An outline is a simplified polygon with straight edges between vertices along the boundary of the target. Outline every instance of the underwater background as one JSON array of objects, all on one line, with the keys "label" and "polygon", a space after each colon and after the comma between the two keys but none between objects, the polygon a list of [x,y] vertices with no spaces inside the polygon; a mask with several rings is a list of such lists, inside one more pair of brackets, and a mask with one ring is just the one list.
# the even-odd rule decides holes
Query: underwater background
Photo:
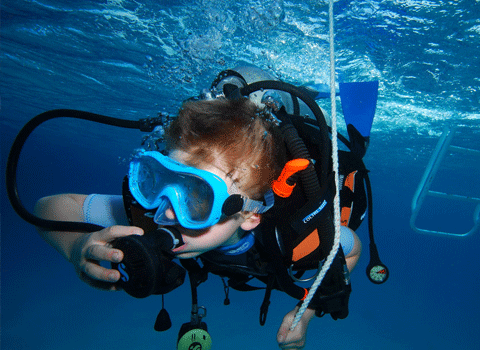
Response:
[{"label": "underwater background", "polygon": [[[372,181],[375,238],[382,261],[390,268],[390,279],[383,285],[370,284],[364,272],[369,260],[367,222],[357,231],[363,242],[363,255],[352,276],[353,288],[348,319],[333,321],[329,316],[314,319],[309,326],[306,349],[480,349],[479,259],[480,231],[465,237],[415,233],[409,225],[412,198],[444,127],[458,127],[452,145],[480,149],[480,0],[453,1],[402,0],[380,1],[335,1],[335,45],[337,80],[347,82],[380,80],[380,87],[376,115],[365,161]],[[43,111],[60,108],[76,109],[132,120],[154,116],[161,112],[174,114],[183,100],[210,86],[217,73],[240,64],[253,64],[292,84],[329,83],[328,1],[309,0],[187,1],[149,1],[115,0],[105,1],[5,0],[1,2],[1,180],[4,185],[6,159],[16,134],[27,121]],[[160,295],[138,300],[122,292],[115,293],[96,290],[79,281],[71,265],[41,239],[33,226],[22,221],[10,205],[2,184],[1,193],[1,349],[174,349],[180,325],[190,320],[190,290],[187,282],[164,299],[174,325],[168,332],[156,333],[152,327],[161,305]],[[27,141],[18,166],[18,190],[23,203],[30,211],[39,197],[63,192],[120,194],[130,155],[139,144],[143,133],[88,122],[61,118],[42,124]],[[259,325],[259,310],[264,292],[230,292],[231,305],[223,306],[223,285],[219,277],[213,276],[199,288],[199,304],[208,307],[206,321],[213,340],[213,349],[277,349],[276,333],[284,315],[294,307],[296,301],[274,290],[265,327]],[[449,151],[431,188],[435,190],[480,198],[480,158]],[[429,197],[416,223],[419,227],[462,234],[473,226],[474,204]],[[338,102],[339,130],[344,132],[341,108]],[[321,101],[322,107],[329,111],[330,101]]]}]

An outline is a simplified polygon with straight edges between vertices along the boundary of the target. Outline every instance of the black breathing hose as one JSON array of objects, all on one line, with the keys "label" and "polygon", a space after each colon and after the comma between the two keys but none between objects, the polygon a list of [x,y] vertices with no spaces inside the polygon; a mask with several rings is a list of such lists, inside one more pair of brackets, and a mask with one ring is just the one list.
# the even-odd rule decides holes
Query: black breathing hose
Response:
[{"label": "black breathing hose", "polygon": [[81,119],[118,127],[134,129],[138,129],[142,131],[152,131],[156,124],[157,126],[160,118],[144,119],[137,121],[133,121],[109,117],[97,114],[82,111],[66,109],[58,109],[41,113],[29,121],[20,131],[16,137],[12,146],[7,160],[6,171],[6,184],[7,194],[13,208],[22,219],[31,224],[48,230],[59,231],[66,231],[93,232],[105,228],[98,225],[79,222],[57,221],[43,219],[36,216],[29,212],[23,205],[19,197],[16,178],[18,161],[23,147],[27,139],[36,128],[43,123],[51,119],[65,117],[70,118]]},{"label": "black breathing hose", "polygon": [[[283,91],[301,99],[312,111],[316,119],[321,137],[321,143],[319,149],[321,156],[320,163],[320,171],[321,175],[319,181],[317,173],[312,165],[303,171],[300,175],[304,189],[305,196],[307,200],[316,199],[321,190],[327,188],[328,184],[327,182],[329,173],[329,162],[331,158],[331,145],[326,122],[323,114],[320,108],[317,104],[309,95],[290,84],[277,81],[262,81],[247,85],[240,91],[244,95],[248,95],[256,91],[263,89],[270,89]],[[311,159],[309,152],[294,126],[289,119],[288,115],[284,115],[285,121],[280,126],[290,152],[296,158]],[[320,223],[318,230],[322,243],[321,253],[322,258],[326,258],[333,246],[335,231],[332,214],[328,212],[327,219]]]},{"label": "black breathing hose", "polygon": [[[245,96],[262,89],[267,89],[278,90],[290,93],[292,96],[300,98],[311,110],[315,116],[321,137],[321,142],[319,150],[321,157],[319,164],[320,168],[320,181],[314,167],[310,166],[301,173],[302,182],[307,200],[315,198],[322,189],[326,188],[329,172],[329,163],[331,156],[331,145],[326,122],[323,114],[320,108],[314,100],[307,94],[290,84],[277,81],[262,81],[260,82],[252,83],[241,89],[241,94]],[[310,155],[303,141],[299,136],[297,131],[289,119],[288,115],[284,115],[284,124],[282,120],[281,128],[290,152],[296,158],[303,158],[310,159]],[[333,245],[334,237],[334,228],[332,214],[330,212],[325,220],[318,226],[318,232],[321,238],[323,248],[321,252],[322,257],[326,258]],[[304,295],[305,290],[293,283],[285,269],[275,264],[277,279],[281,289],[291,296],[297,299],[301,299]],[[281,261],[282,255],[272,236],[268,235],[267,240],[271,239],[273,244],[272,253]],[[279,115],[280,120],[283,117]]]}]

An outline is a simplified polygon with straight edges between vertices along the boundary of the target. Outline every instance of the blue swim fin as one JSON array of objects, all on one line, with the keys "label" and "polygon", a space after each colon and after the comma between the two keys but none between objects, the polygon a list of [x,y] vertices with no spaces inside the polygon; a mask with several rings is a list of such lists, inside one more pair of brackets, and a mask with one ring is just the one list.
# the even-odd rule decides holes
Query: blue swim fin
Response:
[{"label": "blue swim fin", "polygon": [[[319,83],[310,83],[298,87],[296,87],[305,92],[311,97],[316,100],[330,98],[330,88],[327,84]],[[340,95],[339,94],[339,92],[337,88],[336,90],[336,96]]]},{"label": "blue swim fin", "polygon": [[379,81],[372,81],[370,82],[364,82],[342,83],[339,84],[340,97],[346,125],[351,124],[359,131],[362,136],[369,137],[375,113],[378,95]]}]

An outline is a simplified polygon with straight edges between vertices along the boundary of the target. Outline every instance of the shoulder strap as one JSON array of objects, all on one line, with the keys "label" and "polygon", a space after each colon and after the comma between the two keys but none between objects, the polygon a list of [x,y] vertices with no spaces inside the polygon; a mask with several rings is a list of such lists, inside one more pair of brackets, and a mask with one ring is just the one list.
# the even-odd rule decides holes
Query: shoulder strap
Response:
[{"label": "shoulder strap", "polygon": [[[345,318],[348,314],[348,302],[351,289],[350,280],[343,252],[341,246],[338,252],[320,287],[316,293],[310,304],[315,309],[320,317],[329,312],[334,319]],[[297,300],[303,300],[308,292],[308,290],[295,284],[286,267],[284,258],[278,245],[276,237],[278,233],[277,225],[269,225],[264,228],[263,236],[265,243],[269,248],[268,251],[270,254],[275,277],[276,285],[278,288]]]},{"label": "shoulder strap", "polygon": [[339,151],[340,173],[342,180],[342,186],[340,190],[341,224],[350,228],[355,231],[356,231],[363,221],[367,210],[366,180],[369,171],[366,168],[362,160],[358,158],[355,154],[349,152]]}]

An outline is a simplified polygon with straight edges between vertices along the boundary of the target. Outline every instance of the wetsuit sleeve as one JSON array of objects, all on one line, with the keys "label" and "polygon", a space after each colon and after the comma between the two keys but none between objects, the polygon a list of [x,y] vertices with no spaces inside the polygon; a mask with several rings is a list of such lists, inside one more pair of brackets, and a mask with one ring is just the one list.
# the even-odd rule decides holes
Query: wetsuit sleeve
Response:
[{"label": "wetsuit sleeve", "polygon": [[354,238],[351,230],[344,226],[340,226],[340,243],[344,252],[345,257],[346,256],[352,251],[354,244]]},{"label": "wetsuit sleeve", "polygon": [[84,218],[85,222],[100,225],[106,227],[117,225],[122,225],[127,226],[129,225],[127,215],[126,215],[123,203],[123,197],[120,195],[109,195],[91,194],[86,197],[83,206]]}]

